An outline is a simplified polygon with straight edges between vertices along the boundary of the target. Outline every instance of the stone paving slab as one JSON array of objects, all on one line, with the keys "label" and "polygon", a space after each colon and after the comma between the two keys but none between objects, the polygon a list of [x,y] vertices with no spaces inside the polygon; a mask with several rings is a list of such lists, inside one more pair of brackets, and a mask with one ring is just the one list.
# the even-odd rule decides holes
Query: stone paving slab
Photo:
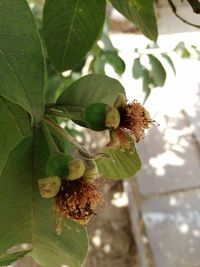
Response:
[{"label": "stone paving slab", "polygon": [[140,193],[144,196],[155,194],[160,194],[168,192],[172,192],[177,190],[194,188],[200,186],[200,151],[192,135],[190,127],[188,127],[188,122],[183,113],[179,113],[176,118],[164,116],[159,121],[163,125],[160,127],[151,127],[147,135],[142,143],[138,145],[139,152],[142,162],[142,169],[137,175],[137,181]]},{"label": "stone paving slab", "polygon": [[155,267],[200,267],[200,199],[200,190],[191,190],[193,191],[153,198],[144,202],[142,206],[143,218],[145,223],[151,249],[153,254]]}]

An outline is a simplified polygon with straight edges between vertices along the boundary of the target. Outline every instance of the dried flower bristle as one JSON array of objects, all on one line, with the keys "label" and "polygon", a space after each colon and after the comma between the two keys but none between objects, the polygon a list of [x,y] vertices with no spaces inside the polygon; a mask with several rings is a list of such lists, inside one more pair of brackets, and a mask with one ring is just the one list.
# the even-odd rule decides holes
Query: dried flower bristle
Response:
[{"label": "dried flower bristle", "polygon": [[128,149],[126,150],[131,150],[132,147],[133,149],[132,143],[129,137],[127,132],[123,129],[122,128],[118,128],[114,131],[110,131],[110,141],[107,145],[107,147],[110,147],[114,149],[123,150]]},{"label": "dried flower bristle", "polygon": [[94,212],[97,207],[97,205],[103,201],[102,193],[100,193],[94,183],[88,183],[81,179],[73,181],[64,181],[58,194],[55,199],[55,206],[56,216],[60,217],[65,219],[70,218],[77,221],[87,221],[91,216]]},{"label": "dried flower bristle", "polygon": [[144,130],[149,128],[149,124],[154,121],[152,121],[148,113],[142,105],[135,100],[133,102],[126,104],[119,108],[120,116],[121,118],[119,127],[123,129],[124,128],[131,137],[137,142],[141,141],[144,137]]}]

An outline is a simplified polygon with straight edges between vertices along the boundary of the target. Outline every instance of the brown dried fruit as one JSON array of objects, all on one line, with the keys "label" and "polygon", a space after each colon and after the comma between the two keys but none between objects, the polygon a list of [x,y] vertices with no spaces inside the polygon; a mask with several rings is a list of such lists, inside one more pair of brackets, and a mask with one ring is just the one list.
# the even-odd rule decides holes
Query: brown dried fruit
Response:
[{"label": "brown dried fruit", "polygon": [[55,210],[57,218],[65,219],[69,218],[78,221],[83,222],[83,221],[87,222],[94,213],[94,212],[97,207],[97,205],[103,201],[102,194],[97,189],[96,185],[93,183],[89,183],[81,179],[70,181],[64,180],[58,195],[56,196],[55,201]]}]

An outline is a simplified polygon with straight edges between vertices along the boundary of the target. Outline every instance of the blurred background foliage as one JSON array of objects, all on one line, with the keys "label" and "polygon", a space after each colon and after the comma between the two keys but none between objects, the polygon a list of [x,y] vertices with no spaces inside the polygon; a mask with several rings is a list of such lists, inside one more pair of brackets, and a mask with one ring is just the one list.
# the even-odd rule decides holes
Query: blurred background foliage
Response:
[{"label": "blurred background foliage", "polygon": [[[110,37],[111,32],[116,31],[126,31],[138,33],[138,28],[129,21],[125,19],[124,25],[126,25],[124,29],[119,23],[119,30],[116,28],[118,24],[115,23],[111,15],[113,8],[109,2],[107,8],[107,15],[102,32],[97,41],[84,59],[73,69],[59,74],[52,66],[49,61],[46,51],[45,51],[47,71],[46,102],[49,103],[55,102],[58,97],[63,91],[69,85],[80,77],[89,73],[100,74],[108,74],[108,68],[111,67],[116,75],[121,76],[126,70],[126,65],[118,50],[114,46]],[[140,78],[144,95],[143,103],[145,103],[154,88],[160,87],[164,86],[167,78],[167,73],[170,67],[176,76],[176,67],[173,61],[173,55],[176,54],[184,59],[193,58],[200,61],[200,48],[194,45],[188,47],[184,42],[180,42],[170,51],[164,51],[155,43],[149,40],[149,45],[146,46],[146,49],[142,49],[138,48],[133,50],[131,57],[133,62],[132,69],[132,78],[138,80]],[[42,16],[44,0],[28,0],[36,20],[43,41],[42,30]],[[155,1],[155,5],[159,1]]]}]

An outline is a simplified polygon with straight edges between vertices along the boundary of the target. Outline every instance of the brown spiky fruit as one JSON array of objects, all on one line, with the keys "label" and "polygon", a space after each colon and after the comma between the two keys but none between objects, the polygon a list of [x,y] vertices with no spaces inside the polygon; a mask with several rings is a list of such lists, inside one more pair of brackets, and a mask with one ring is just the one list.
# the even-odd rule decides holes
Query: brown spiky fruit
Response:
[{"label": "brown spiky fruit", "polygon": [[133,139],[136,142],[143,140],[144,136],[144,131],[149,128],[150,123],[153,122],[150,118],[149,114],[141,104],[135,100],[134,101],[129,103],[125,104],[119,108],[120,116],[121,119],[120,122],[119,128],[124,129]]},{"label": "brown spiky fruit", "polygon": [[95,184],[86,182],[82,178],[77,180],[71,181],[63,180],[61,188],[58,195],[55,198],[55,207],[56,215],[64,219],[70,218],[71,219],[82,222],[84,221],[87,222],[94,213],[94,212],[97,207],[97,205],[103,201],[102,193],[99,192]]}]

